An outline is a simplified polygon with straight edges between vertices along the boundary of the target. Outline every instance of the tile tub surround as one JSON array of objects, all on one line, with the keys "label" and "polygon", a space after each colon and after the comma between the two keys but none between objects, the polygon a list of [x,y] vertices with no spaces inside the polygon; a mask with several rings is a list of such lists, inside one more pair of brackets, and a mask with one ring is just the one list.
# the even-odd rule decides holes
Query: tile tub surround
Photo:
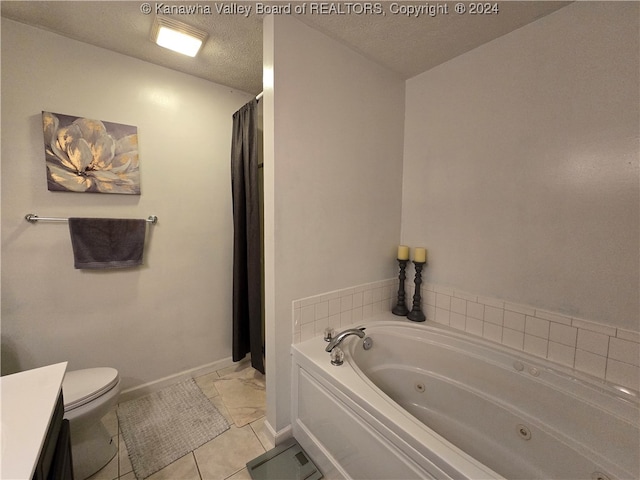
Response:
[{"label": "tile tub surround", "polygon": [[[293,312],[293,335],[294,343],[298,343],[318,335],[323,334],[326,327],[330,326],[336,330],[369,318],[384,311],[389,311],[394,307],[397,296],[398,284],[398,279],[388,279],[306,298],[292,302]],[[411,306],[411,298],[407,297],[407,304]]]},{"label": "tile tub surround", "polygon": [[[428,320],[537,356],[611,382],[636,391],[640,391],[640,333],[565,315],[526,305],[517,304],[499,299],[472,294],[436,284],[424,283],[421,288],[422,308]],[[378,313],[391,310],[396,302],[398,279],[389,279],[293,301],[293,314],[294,344],[322,334],[327,326],[339,329],[369,318]],[[414,286],[407,282],[406,302],[409,309],[412,302]]]}]

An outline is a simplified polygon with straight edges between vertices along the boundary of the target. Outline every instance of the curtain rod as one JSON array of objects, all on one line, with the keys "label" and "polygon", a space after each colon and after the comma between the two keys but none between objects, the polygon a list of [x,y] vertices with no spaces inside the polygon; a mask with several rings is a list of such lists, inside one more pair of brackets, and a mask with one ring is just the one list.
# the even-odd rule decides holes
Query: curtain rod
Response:
[{"label": "curtain rod", "polygon": [[[52,217],[40,217],[34,214],[28,214],[24,216],[26,220],[31,223],[35,223],[39,221],[65,222],[69,220],[68,218]],[[156,224],[158,220],[158,217],[154,215],[150,215],[146,220],[148,222],[152,224]]]},{"label": "curtain rod", "polygon": [[257,94],[255,98],[257,99],[255,100],[260,100],[262,98],[263,94],[263,92],[259,92],[261,93]]}]

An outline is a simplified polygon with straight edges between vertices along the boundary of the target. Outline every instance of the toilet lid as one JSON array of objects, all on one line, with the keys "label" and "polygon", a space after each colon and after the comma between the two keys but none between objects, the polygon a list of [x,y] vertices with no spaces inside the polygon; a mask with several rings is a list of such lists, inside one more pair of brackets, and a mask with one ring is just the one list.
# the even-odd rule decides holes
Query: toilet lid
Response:
[{"label": "toilet lid", "polygon": [[99,367],[66,372],[63,383],[64,410],[68,411],[85,404],[102,395],[111,389],[118,383],[119,379],[118,371],[116,369],[107,367]]}]

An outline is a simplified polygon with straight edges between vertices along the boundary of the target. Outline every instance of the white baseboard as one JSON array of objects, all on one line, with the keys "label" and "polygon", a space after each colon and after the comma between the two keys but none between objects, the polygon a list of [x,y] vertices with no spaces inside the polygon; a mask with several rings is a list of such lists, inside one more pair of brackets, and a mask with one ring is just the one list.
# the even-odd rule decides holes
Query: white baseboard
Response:
[{"label": "white baseboard", "polygon": [[292,428],[290,424],[284,428],[276,432],[267,419],[265,419],[264,424],[270,442],[274,445],[278,445],[289,438],[293,437],[293,433]]},{"label": "white baseboard", "polygon": [[[162,389],[189,378],[193,378],[215,372],[216,371],[234,365],[231,356],[209,364],[203,365],[187,370],[150,382],[124,390],[120,394],[118,402],[123,402],[141,397]],[[240,362],[234,362],[240,364],[250,360],[244,359]]]}]

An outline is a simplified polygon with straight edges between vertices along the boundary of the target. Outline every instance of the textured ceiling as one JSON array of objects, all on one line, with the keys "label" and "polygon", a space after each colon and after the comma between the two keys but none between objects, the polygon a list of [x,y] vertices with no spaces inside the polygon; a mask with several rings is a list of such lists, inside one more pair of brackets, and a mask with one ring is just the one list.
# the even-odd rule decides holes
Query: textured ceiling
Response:
[{"label": "textured ceiling", "polygon": [[[162,2],[150,1],[151,14],[143,14],[145,1],[4,1],[0,2],[2,16],[63,35],[90,44],[186,73],[243,91],[256,94],[262,90],[262,16],[255,13],[255,2],[212,2],[206,1]],[[383,15],[335,14],[346,11],[346,3],[338,7],[333,14],[318,14],[296,15],[301,21],[346,45],[366,57],[395,72],[403,79],[409,78],[553,12],[572,2],[538,1],[530,2],[504,1],[498,3],[499,13],[490,15],[455,14],[453,2],[438,2],[431,5],[449,6],[446,14],[440,9],[434,17],[427,14],[411,17],[393,12],[391,5],[430,5],[425,2],[381,2]],[[156,46],[148,39],[156,8],[170,8],[174,5],[195,8],[196,14],[166,15],[208,32],[209,37],[198,56],[192,59]],[[217,13],[221,6],[253,6],[251,15]],[[268,4],[315,5],[319,2],[262,2]]]}]

